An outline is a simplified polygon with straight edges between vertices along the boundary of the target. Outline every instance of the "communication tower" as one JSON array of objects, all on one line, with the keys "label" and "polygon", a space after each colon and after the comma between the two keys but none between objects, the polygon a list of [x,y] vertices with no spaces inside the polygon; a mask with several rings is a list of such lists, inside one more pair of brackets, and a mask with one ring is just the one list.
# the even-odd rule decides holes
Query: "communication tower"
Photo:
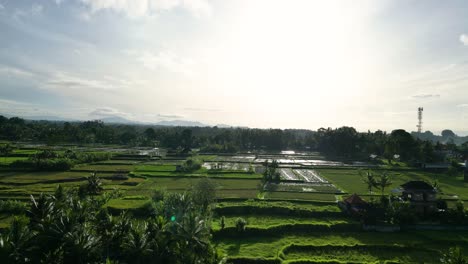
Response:
[{"label": "communication tower", "polygon": [[423,111],[423,107],[418,107],[418,123],[417,127],[418,129],[418,133],[421,133],[422,131],[422,125]]}]

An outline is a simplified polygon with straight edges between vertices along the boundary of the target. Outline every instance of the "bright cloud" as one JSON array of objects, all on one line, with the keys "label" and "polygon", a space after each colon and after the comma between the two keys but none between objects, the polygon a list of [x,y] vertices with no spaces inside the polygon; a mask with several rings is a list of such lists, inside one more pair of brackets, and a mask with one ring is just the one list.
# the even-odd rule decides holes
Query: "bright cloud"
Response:
[{"label": "bright cloud", "polygon": [[468,46],[468,35],[464,34],[462,34],[461,36],[460,34],[459,40],[466,46]]},{"label": "bright cloud", "polygon": [[122,117],[130,117],[131,115],[127,113],[123,112],[111,107],[99,107],[101,108],[97,108],[88,114],[90,115],[88,116],[103,117],[113,117],[117,116]]},{"label": "bright cloud", "polygon": [[34,74],[28,71],[18,68],[10,66],[2,65],[0,65],[0,74],[3,75],[11,76],[24,77],[32,77]]},{"label": "bright cloud", "polygon": [[66,89],[75,89],[80,90],[84,89],[93,90],[112,90],[116,88],[111,83],[100,80],[96,80],[85,78],[78,77],[68,73],[59,72],[52,77],[47,83],[48,87],[57,89],[61,90]]},{"label": "bright cloud", "polygon": [[143,64],[147,68],[151,70],[156,70],[163,69],[173,73],[177,73],[182,74],[188,76],[193,76],[194,73],[193,66],[195,63],[192,59],[186,58],[179,56],[173,52],[169,51],[162,51],[156,54],[151,53],[146,51],[139,54],[137,60]]},{"label": "bright cloud", "polygon": [[130,17],[135,18],[153,14],[162,11],[166,11],[178,8],[186,10],[196,17],[209,17],[212,13],[212,5],[206,0],[80,0],[81,2],[90,7],[92,13],[107,9],[126,14]]}]

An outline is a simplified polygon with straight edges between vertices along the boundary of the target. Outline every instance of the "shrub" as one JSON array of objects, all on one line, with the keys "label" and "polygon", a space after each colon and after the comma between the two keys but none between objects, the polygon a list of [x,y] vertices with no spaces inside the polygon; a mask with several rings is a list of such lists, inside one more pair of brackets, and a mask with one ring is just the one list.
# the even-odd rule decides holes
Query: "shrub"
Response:
[{"label": "shrub", "polygon": [[71,169],[74,165],[74,161],[67,158],[56,158],[52,159],[35,159],[21,160],[17,160],[9,165],[14,168],[19,168],[32,169],[42,171],[65,171]]},{"label": "shrub", "polygon": [[200,159],[191,157],[193,158],[188,158],[184,163],[183,165],[179,166],[176,167],[176,171],[183,172],[192,172],[197,170],[201,168],[202,166],[202,162]]},{"label": "shrub", "polygon": [[0,213],[16,214],[20,214],[24,213],[27,209],[27,207],[25,203],[19,201],[13,200],[0,200]]},{"label": "shrub", "polygon": [[236,221],[236,228],[238,232],[244,232],[246,228],[247,222],[245,219],[239,217]]},{"label": "shrub", "polygon": [[153,201],[160,201],[164,200],[165,194],[166,196],[166,191],[163,189],[155,189],[155,191],[154,189],[151,197]]}]

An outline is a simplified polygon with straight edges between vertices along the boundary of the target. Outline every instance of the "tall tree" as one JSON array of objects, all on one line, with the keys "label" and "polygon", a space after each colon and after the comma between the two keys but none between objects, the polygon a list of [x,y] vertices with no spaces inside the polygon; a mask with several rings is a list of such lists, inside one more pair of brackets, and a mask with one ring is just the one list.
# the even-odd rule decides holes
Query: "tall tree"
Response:
[{"label": "tall tree", "polygon": [[387,172],[384,172],[379,178],[377,182],[377,186],[381,189],[382,195],[384,195],[385,189],[385,188],[391,186],[389,185],[393,184]]}]

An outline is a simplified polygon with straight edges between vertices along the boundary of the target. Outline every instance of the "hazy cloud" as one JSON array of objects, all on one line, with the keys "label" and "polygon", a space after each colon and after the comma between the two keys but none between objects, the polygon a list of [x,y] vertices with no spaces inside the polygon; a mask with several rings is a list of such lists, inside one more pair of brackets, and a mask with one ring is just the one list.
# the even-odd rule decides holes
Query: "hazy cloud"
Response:
[{"label": "hazy cloud", "polygon": [[187,111],[200,112],[219,112],[222,110],[218,109],[202,108],[185,108],[183,109]]},{"label": "hazy cloud", "polygon": [[34,74],[28,71],[18,68],[10,66],[4,65],[0,65],[0,74],[4,74],[10,76],[15,75],[13,76],[24,77],[30,77],[34,75]]},{"label": "hazy cloud", "polygon": [[468,35],[466,34],[461,34],[459,38],[460,42],[464,44],[462,45],[468,46]]},{"label": "hazy cloud", "polygon": [[170,115],[158,114],[157,117],[162,118],[169,118],[173,119],[172,118],[174,119],[183,118],[183,116],[177,115]]},{"label": "hazy cloud", "polygon": [[440,95],[438,94],[416,94],[418,95],[413,95],[412,98],[417,99],[421,99],[436,98],[440,98]]},{"label": "hazy cloud", "polygon": [[88,114],[90,115],[88,116],[101,117],[113,117],[117,116],[122,117],[126,117],[130,116],[130,114],[123,112],[120,111],[114,108],[108,107],[99,107],[101,108],[97,108]]},{"label": "hazy cloud", "polygon": [[0,10],[5,9],[5,8],[0,2]]},{"label": "hazy cloud", "polygon": [[[137,54],[137,60],[143,64],[147,68],[151,70],[155,70],[162,69],[175,73],[180,73],[188,76],[192,76],[194,74],[193,67],[195,63],[192,59],[184,58],[179,56],[173,52],[169,51],[162,51],[156,54],[149,52],[145,52],[141,53],[133,51],[134,54]],[[129,52],[132,53],[132,51]]]},{"label": "hazy cloud", "polygon": [[102,80],[97,80],[80,77],[67,73],[59,72],[55,74],[47,81],[46,86],[50,88],[62,89],[91,90],[106,90],[104,91],[115,90],[117,86],[108,81]]},{"label": "hazy cloud", "polygon": [[462,108],[468,108],[468,104],[466,102],[465,104],[461,104],[457,105],[457,107]]},{"label": "hazy cloud", "polygon": [[196,17],[207,17],[212,15],[212,5],[206,0],[79,0],[90,8],[91,13],[95,13],[99,11],[108,9],[116,12],[125,14],[128,16],[133,18],[151,15],[158,12],[167,11],[178,8],[186,10]]},{"label": "hazy cloud", "polygon": [[22,18],[27,18],[31,16],[34,16],[41,15],[44,9],[42,5],[38,4],[33,4],[29,7],[31,8],[16,8],[12,15],[13,18],[19,20]]}]

